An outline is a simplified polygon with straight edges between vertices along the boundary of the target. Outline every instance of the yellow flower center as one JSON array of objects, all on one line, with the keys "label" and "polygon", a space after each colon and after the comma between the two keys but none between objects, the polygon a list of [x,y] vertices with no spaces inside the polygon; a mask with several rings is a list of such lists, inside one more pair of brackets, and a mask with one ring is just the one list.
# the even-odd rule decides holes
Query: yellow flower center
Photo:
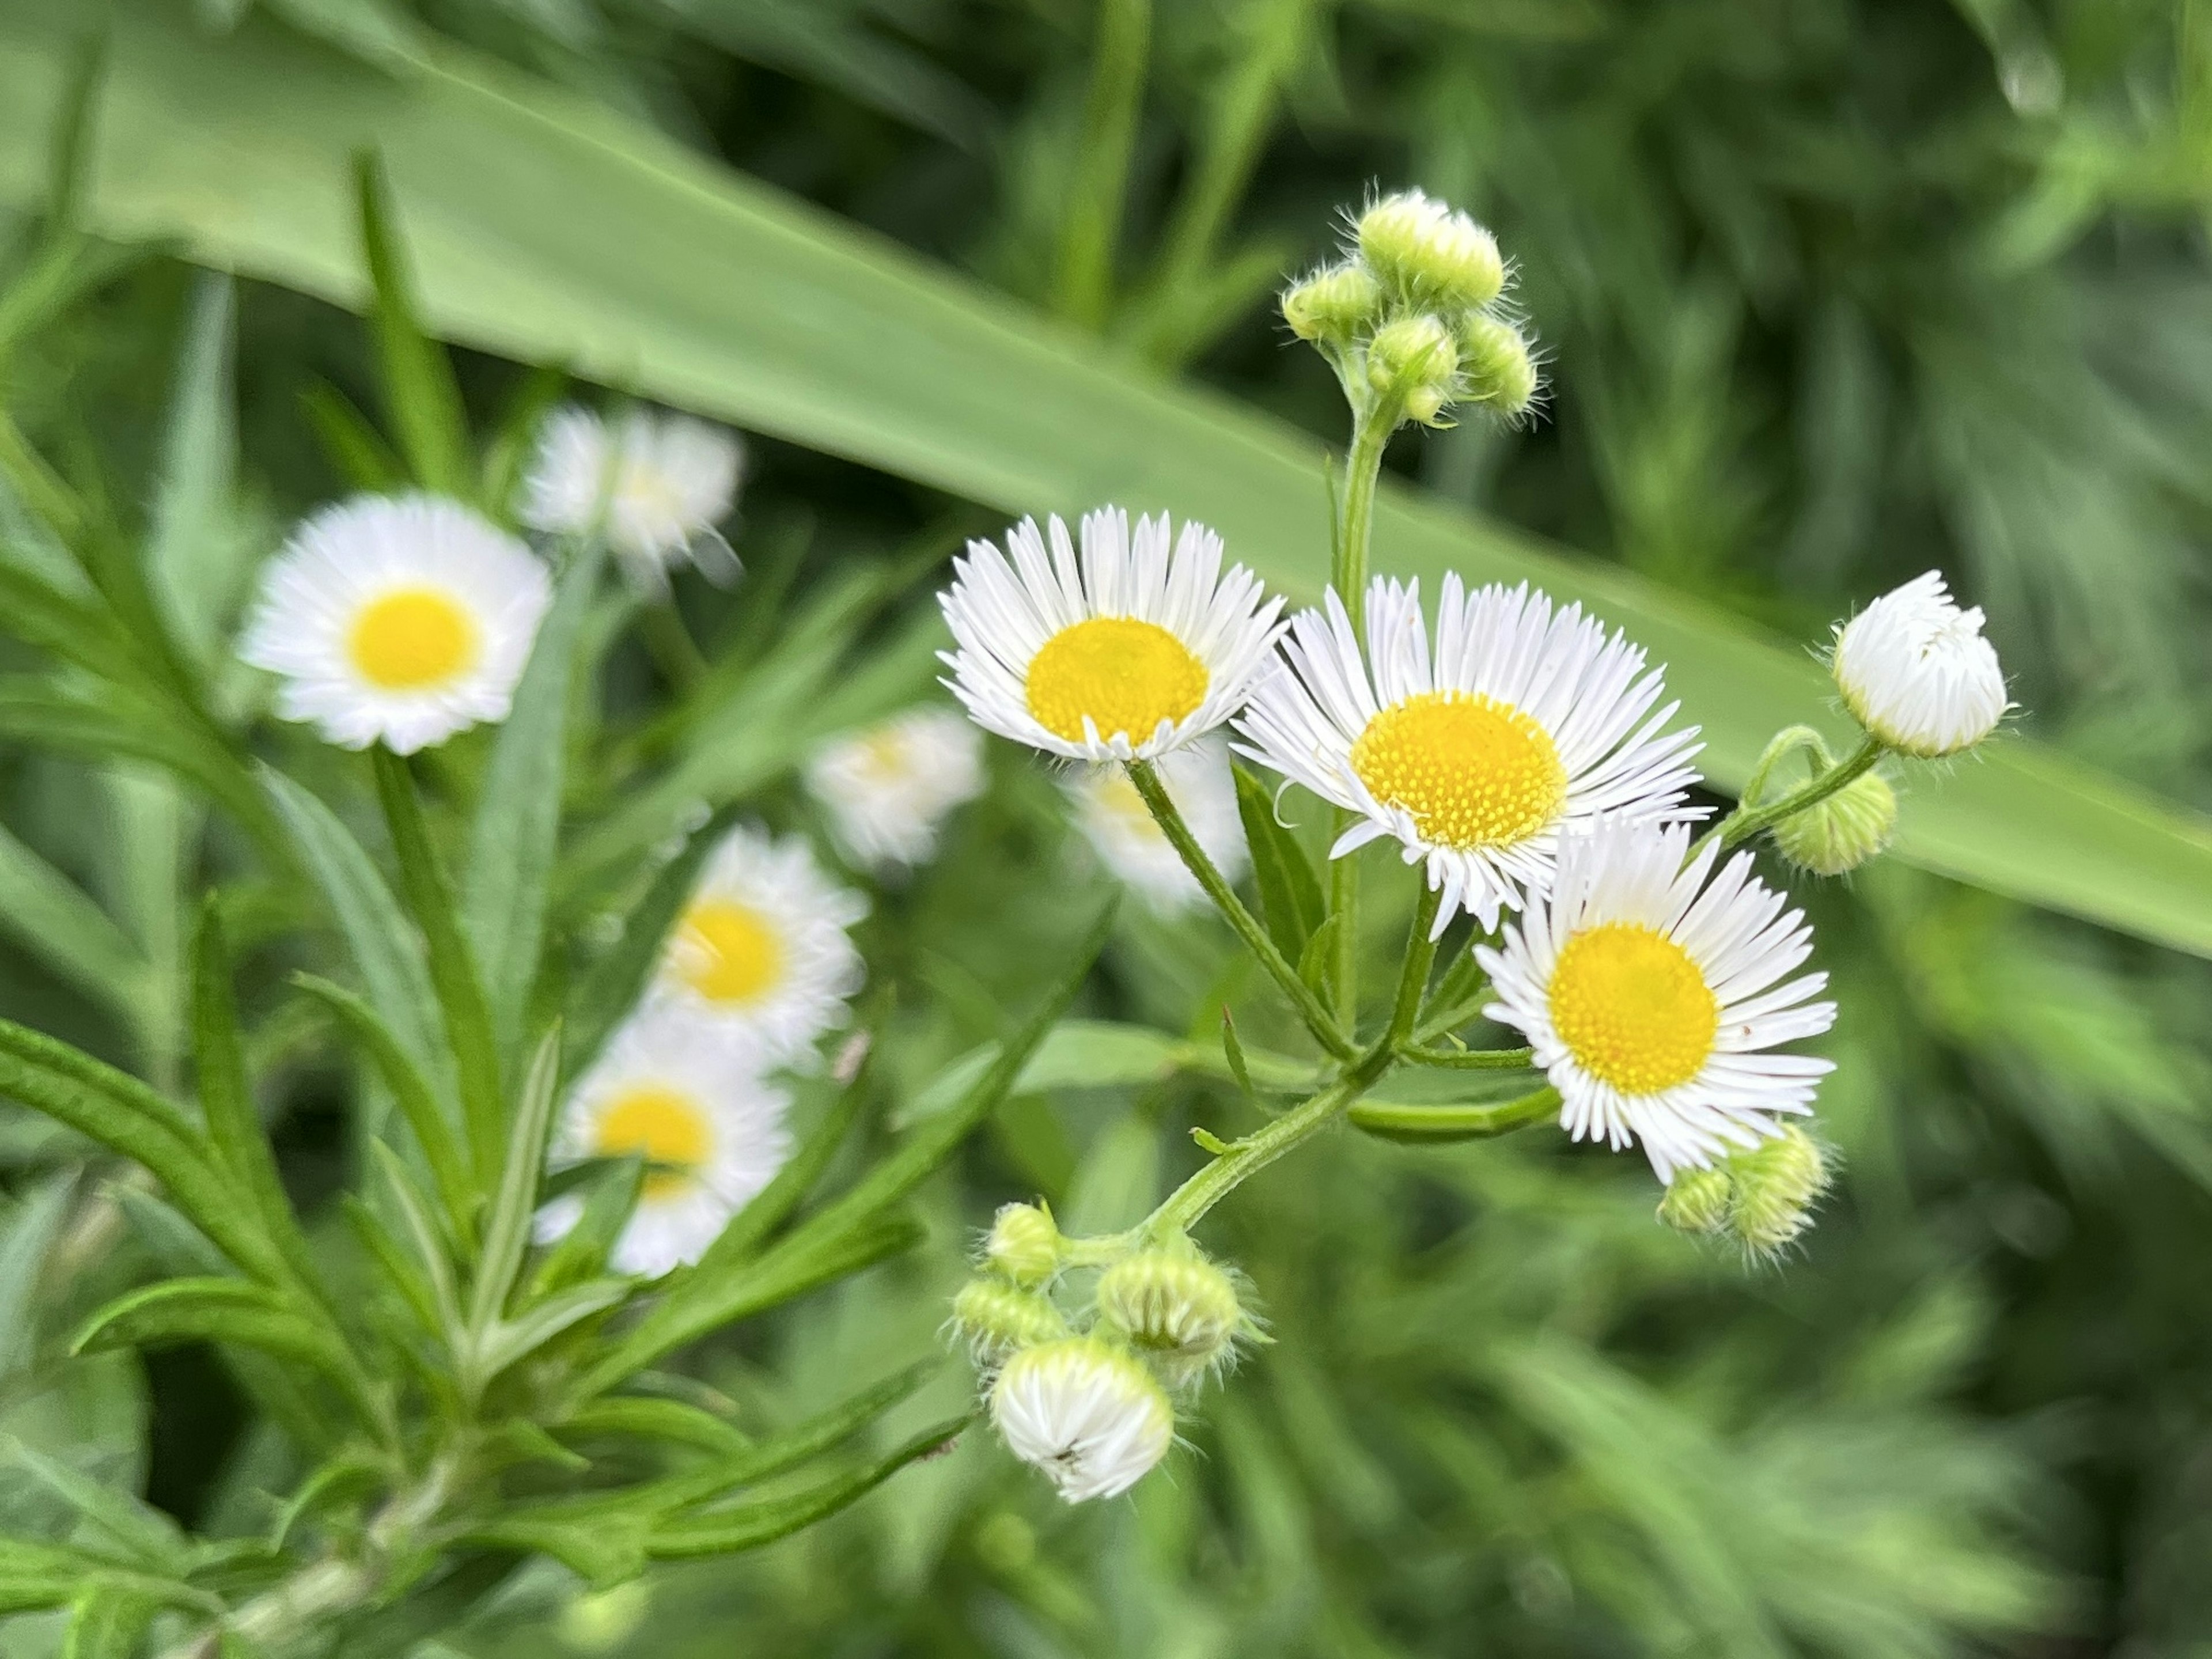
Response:
[{"label": "yellow flower center", "polygon": [[1352,747],[1352,766],[1377,801],[1408,811],[1422,839],[1432,844],[1459,849],[1510,847],[1554,821],[1565,799],[1568,778],[1550,736],[1538,722],[1516,708],[1480,694],[1445,691],[1417,695],[1377,714]]},{"label": "yellow flower center", "polygon": [[1639,923],[1607,923],[1576,934],[1560,951],[1553,972],[1547,999],[1554,1028],[1584,1070],[1628,1095],[1650,1095],[1676,1086],[1696,1075],[1711,1052],[1717,1028],[1718,1005],[1699,968],[1676,942]]},{"label": "yellow flower center", "polygon": [[910,747],[902,733],[896,730],[881,730],[866,734],[861,740],[860,755],[864,770],[873,778],[887,783],[901,780],[912,770]]},{"label": "yellow flower center", "polygon": [[364,606],[355,620],[348,644],[353,664],[362,677],[380,690],[402,691],[427,690],[447,682],[475,663],[480,645],[476,619],[450,594],[431,588],[401,588],[385,593]]},{"label": "yellow flower center", "polygon": [[713,1151],[709,1117],[692,1097],[661,1085],[644,1085],[619,1096],[599,1114],[595,1127],[592,1153],[602,1158],[640,1157],[650,1166],[641,1186],[646,1197],[664,1197],[686,1185]]},{"label": "yellow flower center", "polygon": [[1136,744],[1150,739],[1162,720],[1180,721],[1197,708],[1206,693],[1210,679],[1206,668],[1174,634],[1157,624],[1133,618],[1093,617],[1064,629],[1046,642],[1029,667],[1025,691],[1029,711],[1048,731],[1072,743],[1085,742],[1084,717],[1091,718],[1101,739],[1124,733]]},{"label": "yellow flower center", "polygon": [[775,986],[781,975],[784,955],[783,943],[773,925],[752,907],[726,899],[712,898],[696,902],[684,916],[679,932],[676,962],[680,975],[702,997],[711,1002],[742,1006],[756,1001]]}]

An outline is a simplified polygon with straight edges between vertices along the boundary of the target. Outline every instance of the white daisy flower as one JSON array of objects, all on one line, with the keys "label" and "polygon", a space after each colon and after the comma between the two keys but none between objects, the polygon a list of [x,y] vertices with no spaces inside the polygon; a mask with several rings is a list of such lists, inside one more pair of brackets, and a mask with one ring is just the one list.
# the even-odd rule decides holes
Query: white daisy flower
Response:
[{"label": "white daisy flower", "polygon": [[1162,1387],[1138,1359],[1093,1337],[1073,1337],[1024,1349],[1006,1361],[990,1392],[993,1422],[1012,1452],[1049,1477],[1063,1499],[1072,1504],[1123,1493],[1161,1460],[1173,1440],[1173,1410]]},{"label": "white daisy flower", "polygon": [[541,430],[533,462],[524,484],[520,515],[524,523],[540,531],[579,534],[603,530],[610,545],[634,574],[658,582],[677,563],[689,557],[711,575],[735,574],[736,560],[716,527],[732,510],[744,453],[738,438],[726,428],[687,416],[631,408],[611,422],[584,408],[570,404],[553,412]]},{"label": "white daisy flower", "polygon": [[1289,663],[1262,683],[1239,724],[1239,750],[1362,817],[1330,850],[1335,858],[1386,835],[1401,842],[1407,863],[1425,862],[1428,885],[1442,891],[1437,932],[1462,907],[1492,930],[1500,913],[1547,889],[1562,836],[1607,812],[1662,821],[1702,815],[1684,805],[1697,728],[1665,732],[1679,705],[1659,707],[1662,673],[1644,671],[1644,653],[1573,605],[1559,611],[1542,592],[1492,585],[1466,595],[1455,574],[1443,581],[1432,658],[1416,583],[1376,580],[1367,604],[1370,659],[1363,659],[1342,603],[1331,592],[1326,615],[1309,611],[1294,618],[1283,651]]},{"label": "white daisy flower", "polygon": [[1942,757],[1972,747],[1990,734],[2010,706],[1995,647],[1980,633],[1986,619],[1979,607],[1962,611],[1951,599],[1942,573],[1932,570],[1876,599],[1837,630],[1832,669],[1849,710],[1869,732],[1891,747],[1922,758]]},{"label": "white daisy flower", "polygon": [[552,592],[545,567],[526,546],[457,502],[426,495],[396,497],[362,496],[325,509],[303,521],[265,569],[239,653],[246,663],[283,677],[276,708],[286,720],[313,722],[333,743],[358,750],[377,742],[402,755],[442,742],[469,725],[504,720]]},{"label": "white daisy flower", "polygon": [[[1111,764],[1079,769],[1061,781],[1074,810],[1074,823],[1112,873],[1160,914],[1173,913],[1202,902],[1205,894],[1154,820],[1121,765]],[[1242,877],[1249,861],[1228,754],[1219,739],[1208,738],[1164,756],[1156,763],[1164,786],[1202,848],[1228,881]]]},{"label": "white daisy flower", "polygon": [[1485,1013],[1522,1031],[1563,1102],[1561,1123],[1576,1139],[1604,1138],[1615,1150],[1639,1140],[1662,1182],[1686,1167],[1705,1168],[1729,1147],[1750,1147],[1780,1131],[1774,1115],[1809,1113],[1818,1079],[1832,1068],[1826,1060],[1771,1050],[1830,1029],[1836,1005],[1814,999],[1826,986],[1825,972],[1785,979],[1810,956],[1811,931],[1802,913],[1752,877],[1753,854],[1740,852],[1714,875],[1717,843],[1685,866],[1690,829],[1612,821],[1563,843],[1553,890],[1506,930],[1501,946],[1475,951],[1498,996]]},{"label": "white daisy flower", "polygon": [[[784,1121],[791,1098],[762,1077],[757,1058],[713,1023],[680,1009],[642,1010],[623,1024],[569,1095],[554,1142],[556,1164],[637,1155],[647,1163],[638,1203],[611,1257],[621,1273],[654,1277],[700,1258],[734,1214],[770,1181],[789,1156],[792,1143]],[[544,1206],[537,1220],[540,1242],[556,1240],[574,1227],[584,1207],[580,1196],[568,1193]]]},{"label": "white daisy flower", "polygon": [[872,868],[919,866],[933,854],[939,824],[952,810],[979,794],[984,787],[980,738],[972,724],[951,710],[921,707],[831,741],[813,757],[804,772],[807,790],[828,812],[835,840],[858,866]]},{"label": "white daisy flower", "polygon": [[1239,565],[1222,572],[1223,543],[1212,531],[1188,521],[1172,544],[1167,516],[1138,519],[1133,533],[1122,510],[1107,507],[1083,518],[1080,562],[1063,520],[1052,517],[1046,533],[1028,520],[1009,532],[1006,554],[987,543],[971,542],[940,602],[959,649],[942,656],[953,675],[946,683],[979,725],[1000,735],[1067,758],[1100,761],[1159,756],[1224,723],[1243,702],[1276,635],[1280,599],[1265,599],[1258,580]]},{"label": "white daisy flower", "polygon": [[801,838],[773,839],[763,830],[740,827],[714,854],[675,928],[656,976],[653,995],[710,1018],[758,1050],[770,1062],[794,1063],[810,1060],[820,1034],[845,1022],[847,1000],[863,982],[864,964],[845,931],[867,914],[867,900],[828,878]]}]

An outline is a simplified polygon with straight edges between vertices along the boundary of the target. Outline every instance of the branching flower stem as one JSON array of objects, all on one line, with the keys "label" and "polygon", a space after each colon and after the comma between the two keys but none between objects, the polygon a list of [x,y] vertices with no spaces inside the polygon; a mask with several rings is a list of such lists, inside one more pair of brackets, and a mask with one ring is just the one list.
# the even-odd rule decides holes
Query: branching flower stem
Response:
[{"label": "branching flower stem", "polygon": [[[1717,838],[1723,851],[1739,845],[1762,831],[1823,801],[1869,770],[1885,752],[1885,745],[1870,733],[1845,760],[1826,767],[1797,789],[1767,805],[1757,804],[1756,794],[1776,762],[1795,747],[1813,746],[1816,754],[1826,756],[1816,734],[1809,734],[1808,728],[1796,727],[1785,730],[1771,744],[1736,809],[1707,831],[1691,849],[1692,858]],[[1806,744],[1805,735],[1812,735],[1812,745]]]},{"label": "branching flower stem", "polygon": [[1134,759],[1127,763],[1129,778],[1156,822],[1200,885],[1261,964],[1290,999],[1317,1042],[1336,1060],[1349,1060],[1358,1052],[1352,1040],[1244,905],[1197,841],[1167,792],[1152,762]]}]

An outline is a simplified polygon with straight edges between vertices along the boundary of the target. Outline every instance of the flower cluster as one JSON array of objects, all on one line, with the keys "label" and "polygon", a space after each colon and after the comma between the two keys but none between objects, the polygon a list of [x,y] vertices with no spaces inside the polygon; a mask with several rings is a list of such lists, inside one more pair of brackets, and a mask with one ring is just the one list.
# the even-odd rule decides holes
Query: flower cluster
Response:
[{"label": "flower cluster", "polygon": [[[1100,1256],[1064,1238],[1043,1206],[1014,1203],[1001,1209],[979,1253],[979,1273],[955,1298],[951,1325],[983,1373],[992,1420],[1015,1455],[1043,1471],[1069,1503],[1117,1495],[1134,1484],[1164,1455],[1174,1437],[1174,1397],[1233,1364],[1238,1346],[1259,1336],[1234,1275],[1206,1258],[1186,1239],[1127,1242]],[[1076,1303],[1072,1279],[1086,1279],[1089,1296],[1071,1313],[1062,1302]]]}]

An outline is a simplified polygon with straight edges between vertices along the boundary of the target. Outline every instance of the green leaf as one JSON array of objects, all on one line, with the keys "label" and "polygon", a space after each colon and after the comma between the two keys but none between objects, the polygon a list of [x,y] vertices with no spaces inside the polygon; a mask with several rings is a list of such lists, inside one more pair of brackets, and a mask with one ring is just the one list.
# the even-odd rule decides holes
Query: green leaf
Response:
[{"label": "green leaf", "polygon": [[393,1030],[367,1002],[342,987],[305,973],[293,975],[293,984],[334,1012],[372,1060],[421,1148],[453,1226],[466,1231],[471,1224],[475,1197],[462,1151],[444,1105]]},{"label": "green leaf", "polygon": [[1268,933],[1287,962],[1299,962],[1308,941],[1322,924],[1326,909],[1320,882],[1303,847],[1275,816],[1274,793],[1241,763],[1233,767],[1238,809],[1251,859],[1254,877]]},{"label": "green leaf", "polygon": [[505,1117],[498,1046],[478,969],[459,922],[453,889],[432,840],[406,759],[379,745],[369,755],[377,792],[392,838],[404,896],[427,946],[428,972],[455,1063],[467,1143],[477,1178],[487,1183],[499,1158]]},{"label": "green leaf", "polygon": [[653,1530],[647,1550],[654,1559],[676,1559],[732,1553],[763,1547],[853,1504],[907,1465],[945,1449],[967,1428],[973,1419],[963,1417],[937,1425],[908,1440],[889,1455],[860,1469],[790,1495],[738,1504],[701,1516],[665,1522]]},{"label": "green leaf", "polygon": [[732,1425],[699,1407],[677,1400],[643,1396],[614,1396],[587,1402],[553,1426],[556,1432],[580,1441],[596,1437],[621,1437],[652,1440],[727,1455],[740,1455],[750,1449],[751,1442]]},{"label": "green leaf", "polygon": [[594,1176],[574,1223],[544,1256],[531,1277],[526,1293],[532,1297],[542,1297],[601,1274],[635,1206],[645,1178],[643,1160],[632,1157],[607,1162]]},{"label": "green leaf", "polygon": [[46,1258],[66,1217],[76,1183],[76,1172],[64,1170],[47,1177],[10,1203],[0,1222],[0,1384],[27,1366],[34,1353],[39,1325],[40,1285]]},{"label": "green leaf", "polygon": [[235,303],[234,283],[226,274],[204,273],[195,284],[178,366],[145,552],[149,584],[174,631],[197,662],[212,661],[232,614],[253,549],[234,518],[231,499],[235,488],[236,419],[233,391]]},{"label": "green leaf", "polygon": [[542,949],[562,802],[571,684],[581,630],[598,585],[605,543],[594,538],[574,550],[560,580],[555,603],[541,624],[507,720],[500,729],[472,825],[463,915],[464,927],[481,966],[494,1030],[503,1053],[511,1054],[518,1043]]},{"label": "green leaf", "polygon": [[1352,1104],[1346,1115],[1354,1127],[1377,1138],[1411,1143],[1437,1143],[1495,1137],[1529,1125],[1556,1119],[1561,1101],[1557,1090],[1546,1086],[1518,1098],[1499,1103],[1435,1105],[1365,1100]]},{"label": "green leaf", "polygon": [[361,240],[374,291],[370,311],[381,369],[388,414],[417,484],[459,501],[471,500],[477,471],[471,457],[467,416],[450,362],[442,348],[429,341],[420,323],[405,251],[400,244],[390,186],[381,160],[370,150],[356,157],[355,168]]},{"label": "green leaf", "polygon": [[348,1380],[345,1355],[324,1328],[292,1310],[269,1291],[241,1279],[191,1278],[167,1280],[127,1293],[107,1303],[88,1319],[72,1342],[72,1352],[102,1352],[125,1346],[164,1347],[202,1340],[235,1342],[284,1358],[306,1361],[338,1379]]},{"label": "green leaf", "polygon": [[490,1326],[471,1355],[473,1374],[481,1384],[488,1384],[507,1370],[579,1323],[619,1304],[631,1294],[635,1282],[627,1279],[598,1279],[562,1290]]},{"label": "green leaf", "polygon": [[90,896],[45,859],[0,826],[0,927],[52,969],[113,1013],[135,1024],[145,1016],[153,969],[138,948]]},{"label": "green leaf", "polygon": [[301,1482],[283,1505],[270,1529],[267,1545],[273,1551],[283,1551],[295,1528],[310,1515],[337,1502],[348,1494],[367,1495],[380,1489],[388,1477],[387,1467],[372,1454],[359,1447],[347,1447],[319,1464]]},{"label": "green leaf", "polygon": [[[1171,1035],[1150,1028],[1120,1023],[1076,1019],[1062,1022],[1049,1032],[1021,1072],[1010,1093],[1028,1093],[1073,1088],[1100,1088],[1139,1085],[1163,1080],[1186,1064],[1187,1045]],[[954,1061],[916,1093],[902,1115],[905,1123],[923,1121],[957,1105],[993,1067],[1000,1054],[1000,1045],[984,1045]]]},{"label": "green leaf", "polygon": [[0,1460],[20,1470],[61,1501],[106,1540],[106,1547],[137,1565],[158,1572],[179,1572],[189,1564],[190,1542],[172,1518],[118,1487],[103,1483],[63,1462],[13,1438],[0,1442]]},{"label": "green leaf", "polygon": [[794,1154],[731,1221],[686,1275],[712,1278],[728,1272],[749,1258],[789,1218],[821,1178],[858,1120],[872,1091],[877,1048],[872,1034],[869,1050],[853,1076]]},{"label": "green leaf", "polygon": [[61,591],[33,570],[11,560],[0,561],[0,625],[16,638],[60,659],[75,664],[99,678],[136,687],[146,684],[143,671],[133,657],[131,642],[100,604]]},{"label": "green leaf", "polygon": [[165,1605],[160,1598],[112,1583],[94,1582],[82,1588],[76,1596],[60,1651],[60,1659],[130,1659]]},{"label": "green leaf", "polygon": [[501,1315],[515,1285],[528,1246],[538,1188],[554,1123],[560,1070],[560,1040],[556,1030],[540,1042],[520,1094],[492,1208],[487,1221],[470,1303],[470,1325],[477,1331],[489,1331]]},{"label": "green leaf", "polygon": [[[113,9],[118,51],[106,87],[101,190],[84,205],[95,230],[175,240],[196,258],[356,306],[364,300],[352,238],[329,209],[331,183],[365,145],[376,146],[409,227],[424,324],[445,337],[527,361],[558,360],[645,395],[842,456],[1008,511],[1078,510],[1104,500],[1170,508],[1210,523],[1267,580],[1305,599],[1317,596],[1327,568],[1327,490],[1312,441],[1217,393],[1174,384],[713,161],[620,114],[454,51],[439,50],[414,74],[383,82],[254,21],[220,40],[203,37],[177,9],[141,0]],[[2027,739],[2006,738],[1954,771],[1918,770],[1896,847],[1923,866],[2202,954],[2212,954],[2212,834],[2201,819]],[[1619,568],[1574,558],[1395,484],[1381,491],[1375,539],[1384,569],[1431,579],[1452,568],[1474,581],[1530,580],[1625,629],[1647,648],[1709,743],[1702,763],[1723,787],[1740,785],[1776,727],[1803,720],[1847,743],[1826,678],[1804,648]],[[29,205],[46,195],[42,157],[76,44],[68,9],[17,4],[0,24],[11,96],[0,100],[0,198]],[[609,258],[608,250],[650,248],[659,258]]]},{"label": "green leaf", "polygon": [[213,1150],[232,1181],[251,1199],[258,1215],[259,1227],[293,1261],[302,1279],[311,1282],[313,1271],[252,1094],[231,982],[232,966],[214,896],[204,904],[193,949],[192,1041],[198,1096]]},{"label": "green leaf", "polygon": [[301,397],[301,408],[334,471],[355,490],[379,494],[398,493],[408,482],[405,465],[345,395],[326,381],[311,382]]},{"label": "green leaf", "polygon": [[162,1182],[180,1207],[234,1261],[260,1278],[282,1278],[283,1269],[270,1241],[251,1224],[249,1208],[221,1170],[211,1147],[175,1108],[138,1081],[52,1038],[0,1020],[0,1091],[142,1164]]},{"label": "green leaf", "polygon": [[366,985],[369,1002],[422,1073],[445,1084],[442,1026],[417,936],[370,856],[319,798],[278,771],[264,767],[260,779],[298,848],[301,862],[319,889]]},{"label": "green leaf", "polygon": [[452,1346],[461,1341],[465,1328],[449,1243],[434,1218],[413,1177],[388,1147],[379,1142],[371,1142],[371,1155],[409,1237],[421,1274],[423,1294],[419,1294],[400,1273],[408,1265],[397,1257],[386,1258],[396,1285],[420,1311],[427,1308],[426,1324]]},{"label": "green leaf", "polygon": [[1334,952],[1334,945],[1341,920],[1339,915],[1330,915],[1312,932],[1297,961],[1297,971],[1301,981],[1318,994],[1326,996]]}]

